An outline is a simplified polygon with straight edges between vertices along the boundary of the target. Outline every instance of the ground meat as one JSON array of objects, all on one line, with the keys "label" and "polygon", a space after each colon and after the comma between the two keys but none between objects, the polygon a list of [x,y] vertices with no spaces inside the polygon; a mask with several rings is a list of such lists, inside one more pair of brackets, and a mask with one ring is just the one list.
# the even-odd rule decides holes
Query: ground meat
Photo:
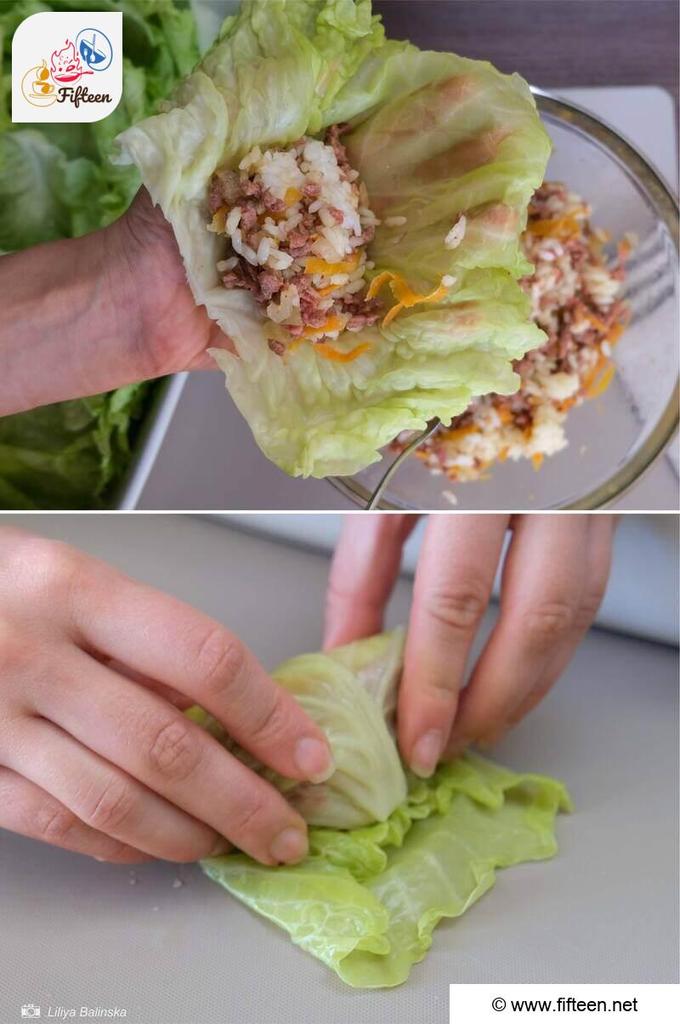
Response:
[{"label": "ground meat", "polygon": [[242,193],[241,181],[238,173],[231,170],[218,170],[212,175],[209,191],[209,207],[212,214],[222,206],[230,207],[236,204]]},{"label": "ground meat", "polygon": [[474,419],[474,413],[472,409],[468,408],[465,412],[454,418],[449,425],[449,429],[459,429],[471,425]]},{"label": "ground meat", "polygon": [[250,204],[243,204],[239,226],[243,234],[251,230],[257,224],[257,212],[255,206]]},{"label": "ground meat", "polygon": [[357,331],[367,326],[373,325],[379,318],[381,314],[379,313],[375,313],[369,314],[364,313],[360,314],[355,314],[351,317],[346,326],[346,329],[350,331]]},{"label": "ground meat", "polygon": [[366,225],[361,235],[356,240],[354,244],[357,246],[366,245],[372,241],[375,235],[375,227],[372,225]]},{"label": "ground meat", "polygon": [[219,208],[223,205],[221,186],[219,181],[215,175],[214,175],[210,182],[208,200],[209,209],[211,214],[216,213]]},{"label": "ground meat", "polygon": [[248,290],[252,292],[257,297],[259,290],[256,282],[240,273],[238,267],[236,269],[223,275],[222,280],[224,287],[229,288],[238,288]]},{"label": "ground meat", "polygon": [[524,430],[530,428],[533,422],[533,417],[529,408],[516,411],[512,413],[514,425],[519,429]]},{"label": "ground meat", "polygon": [[524,430],[531,426],[533,420],[533,416],[531,406],[526,395],[521,391],[511,396],[497,396],[494,400],[494,405],[497,410],[507,410],[511,415],[514,425],[519,429]]},{"label": "ground meat", "polygon": [[308,255],[311,251],[313,240],[310,236],[308,231],[298,229],[290,232],[287,241],[290,254],[296,258],[301,256]]},{"label": "ground meat", "polygon": [[292,278],[291,283],[295,285],[299,295],[303,299],[314,301],[318,301],[318,294],[312,284],[310,279],[305,274],[297,274]]},{"label": "ground meat", "polygon": [[339,166],[345,173],[351,169],[347,156],[346,150],[344,146],[340,141],[340,135],[347,131],[349,126],[344,123],[329,126],[323,141],[332,148],[336,157]]},{"label": "ground meat", "polygon": [[580,271],[583,267],[584,263],[588,260],[589,254],[587,245],[583,241],[576,239],[566,241],[565,247],[569,253],[575,270]]},{"label": "ground meat", "polygon": [[273,295],[279,292],[283,286],[283,277],[280,272],[271,270],[265,270],[261,275],[259,279],[260,291],[263,301],[269,301]]},{"label": "ground meat", "polygon": [[[302,337],[307,327],[322,335],[325,323],[329,322],[328,335],[336,337],[343,323],[355,332],[376,322],[384,312],[378,300],[366,301],[363,277],[365,256],[359,249],[373,238],[375,229],[366,223],[371,219],[365,208],[369,199],[357,182],[357,174],[350,166],[341,138],[348,125],[333,125],[326,133],[326,144],[334,151],[343,185],[333,206],[326,199],[316,202],[325,194],[322,180],[323,164],[305,160],[303,152],[307,139],[297,140],[295,158],[303,175],[300,186],[301,192],[281,198],[266,186],[258,163],[249,163],[249,170],[216,172],[211,181],[208,198],[211,211],[241,209],[238,227],[241,242],[256,253],[252,263],[232,248],[237,244],[234,226],[217,228],[232,243],[222,256],[229,261],[236,254],[236,266],[221,277],[225,287],[248,290],[263,307],[272,301],[279,302],[279,294],[290,285],[298,290],[294,306],[287,300],[283,309],[281,327],[292,338]],[[316,278],[305,270],[305,259],[331,223],[348,236],[337,249],[338,253],[357,252],[362,292],[348,292],[343,285],[332,286],[332,272],[327,268]],[[347,200],[356,206],[364,233],[359,237],[346,223],[345,204]],[[278,232],[267,232],[265,227],[267,216],[278,224]],[[280,334],[270,348],[277,353],[284,344]],[[287,265],[275,254],[290,256],[296,263]]]},{"label": "ground meat", "polygon": [[322,327],[328,318],[328,313],[309,304],[301,303],[300,311],[304,326],[314,328],[318,328]]},{"label": "ground meat", "polygon": [[286,205],[284,201],[274,196],[269,189],[264,189],[262,193],[262,199],[266,210],[270,212],[280,213],[285,211]]},{"label": "ground meat", "polygon": [[240,261],[233,270],[226,273],[222,276],[222,282],[226,288],[239,288],[250,291],[258,301],[264,303],[269,302],[273,295],[280,291],[283,285],[283,276],[277,271],[273,271],[268,269],[263,272],[245,261]]},{"label": "ground meat", "polygon": [[364,327],[373,325],[384,313],[380,301],[375,299],[366,300],[365,294],[356,293],[347,297],[345,301],[345,310],[351,314],[346,328],[351,331],[358,331]]},{"label": "ground meat", "polygon": [[346,296],[344,303],[346,309],[354,315],[359,314],[371,314],[381,312],[382,305],[379,299],[366,300],[365,295],[361,293],[355,293],[350,295]]},{"label": "ground meat", "polygon": [[320,308],[321,299],[309,280],[302,275],[298,275],[294,280],[295,285],[297,289],[300,301],[300,313],[303,325],[314,327],[320,327],[328,317],[327,311]]},{"label": "ground meat", "polygon": [[260,199],[263,191],[262,186],[259,182],[249,179],[245,173],[244,173],[241,179],[241,185],[242,191],[245,196]]},{"label": "ground meat", "polygon": [[578,345],[576,340],[569,327],[563,327],[557,339],[557,359],[561,362],[566,361],[569,354],[577,349]]}]

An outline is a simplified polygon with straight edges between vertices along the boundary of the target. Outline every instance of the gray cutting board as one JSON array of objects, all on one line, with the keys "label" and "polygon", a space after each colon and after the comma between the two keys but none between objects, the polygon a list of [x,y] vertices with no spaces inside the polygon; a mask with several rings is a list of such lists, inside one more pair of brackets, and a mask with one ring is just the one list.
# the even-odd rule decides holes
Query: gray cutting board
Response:
[{"label": "gray cutting board", "polygon": [[[250,913],[194,868],[154,863],[136,870],[134,885],[128,868],[107,865],[0,832],[0,1024],[17,1024],[23,1003],[58,1006],[124,1006],[133,1024],[447,1024],[448,984],[477,982],[628,983],[675,982],[677,967],[677,655],[671,648],[594,631],[553,694],[496,752],[499,760],[515,768],[545,771],[566,780],[575,799],[576,813],[559,821],[560,854],[553,860],[501,872],[497,886],[457,922],[443,924],[436,932],[432,951],[402,988],[371,992],[352,991],[273,926]],[[260,537],[247,536],[209,521],[172,516],[7,516],[5,520],[70,541],[193,603],[227,623],[252,645],[267,666],[319,643],[327,558]],[[409,587],[400,582],[389,621],[406,620]]]}]

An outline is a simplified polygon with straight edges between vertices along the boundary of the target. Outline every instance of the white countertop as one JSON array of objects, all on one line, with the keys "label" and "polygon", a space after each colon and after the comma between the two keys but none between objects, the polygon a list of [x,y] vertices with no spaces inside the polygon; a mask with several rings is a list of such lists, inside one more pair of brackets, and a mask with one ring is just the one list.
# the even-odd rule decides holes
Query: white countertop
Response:
[{"label": "white countertop", "polygon": [[[515,768],[544,771],[567,781],[577,810],[558,822],[560,853],[554,860],[500,871],[497,886],[459,920],[437,928],[432,951],[401,988],[370,992],[352,991],[315,960],[294,947],[282,932],[246,910],[193,868],[157,863],[136,868],[137,884],[130,885],[129,868],[105,865],[6,833],[0,834],[0,1024],[15,1024],[22,1003],[127,1007],[129,1024],[392,1024],[446,1024],[449,982],[653,983],[677,981],[677,654],[671,648],[593,630],[554,693],[497,751],[498,760]],[[229,624],[270,667],[289,655],[318,647],[328,557],[232,530],[207,520],[180,516],[6,515],[5,521],[72,541],[141,578],[190,601]],[[406,620],[410,585],[401,580],[390,610],[390,623]],[[172,888],[178,874],[186,884]]]}]

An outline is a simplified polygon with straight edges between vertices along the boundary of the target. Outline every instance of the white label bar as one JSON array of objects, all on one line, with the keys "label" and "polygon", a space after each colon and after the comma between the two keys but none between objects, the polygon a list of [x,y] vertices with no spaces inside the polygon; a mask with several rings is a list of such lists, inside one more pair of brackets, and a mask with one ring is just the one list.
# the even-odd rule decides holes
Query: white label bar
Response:
[{"label": "white label bar", "polygon": [[574,984],[540,985],[524,984],[506,985],[502,984],[456,985],[450,986],[450,1024],[573,1024],[577,1021],[588,1024],[660,1024],[667,1021],[680,1020],[680,986],[671,984],[629,985],[604,984],[592,985]]}]

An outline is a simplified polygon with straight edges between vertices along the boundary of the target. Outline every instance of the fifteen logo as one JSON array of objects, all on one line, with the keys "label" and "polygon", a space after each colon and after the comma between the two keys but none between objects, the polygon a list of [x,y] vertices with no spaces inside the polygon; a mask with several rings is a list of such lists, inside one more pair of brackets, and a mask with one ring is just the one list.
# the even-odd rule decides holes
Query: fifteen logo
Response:
[{"label": "fifteen logo", "polygon": [[[90,122],[102,119],[115,109],[122,95],[122,13],[43,12],[27,18],[16,30],[12,44],[12,121],[17,122]],[[41,49],[49,54],[49,62],[43,55],[38,63],[21,64],[23,54],[29,47],[34,54]],[[48,50],[43,43],[48,37],[52,44]]]}]

